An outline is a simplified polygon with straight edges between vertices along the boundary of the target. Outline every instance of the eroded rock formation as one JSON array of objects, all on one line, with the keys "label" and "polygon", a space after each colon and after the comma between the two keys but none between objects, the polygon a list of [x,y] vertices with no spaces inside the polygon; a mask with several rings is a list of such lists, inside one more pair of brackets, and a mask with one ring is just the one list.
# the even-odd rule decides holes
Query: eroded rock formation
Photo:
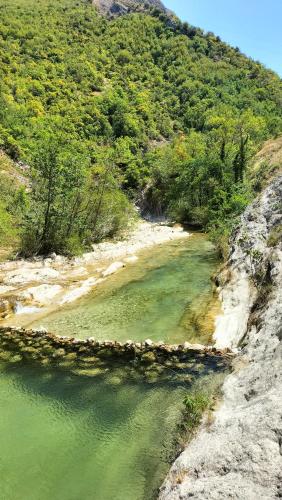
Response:
[{"label": "eroded rock formation", "polygon": [[133,11],[146,9],[155,8],[163,12],[168,12],[163,3],[159,0],[93,0],[93,5],[97,7],[102,14],[107,15],[113,15],[113,16],[126,14]]}]

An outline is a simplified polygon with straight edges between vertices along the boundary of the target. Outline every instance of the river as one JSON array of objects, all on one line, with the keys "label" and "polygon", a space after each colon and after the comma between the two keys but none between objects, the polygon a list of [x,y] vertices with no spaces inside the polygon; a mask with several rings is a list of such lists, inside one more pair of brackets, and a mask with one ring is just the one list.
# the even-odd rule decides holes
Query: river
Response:
[{"label": "river", "polygon": [[42,326],[55,333],[82,338],[94,337],[98,340],[113,339],[121,341],[133,340],[140,341],[149,338],[155,341],[162,341],[173,344],[187,341],[204,343],[213,330],[213,309],[218,305],[212,296],[211,275],[215,272],[218,262],[213,246],[202,233],[195,233],[188,239],[179,240],[157,246],[153,249],[142,252],[137,262],[109,278],[105,283],[100,285],[90,294],[74,304],[67,306],[39,320],[32,321],[28,326],[33,327]]},{"label": "river", "polygon": [[[154,498],[175,454],[178,429],[183,409],[182,399],[187,393],[198,391],[212,392],[221,382],[224,375],[223,365],[206,368],[201,365],[180,377],[169,371],[165,382],[145,376],[125,367],[106,369],[93,377],[91,373],[73,372],[55,367],[44,368],[24,362],[13,363],[2,353],[0,385],[0,436],[1,453],[0,462],[1,484],[0,498],[7,500],[148,500]],[[213,247],[203,235],[197,234],[188,239],[163,245],[141,254],[138,262],[113,276],[93,293],[78,302],[40,319],[40,324],[63,335],[91,336],[121,340],[141,340],[147,338],[172,342],[187,340],[205,341],[207,324],[197,319],[211,308],[207,304],[213,303],[210,277],[218,264]],[[37,325],[33,317],[32,326]]]}]

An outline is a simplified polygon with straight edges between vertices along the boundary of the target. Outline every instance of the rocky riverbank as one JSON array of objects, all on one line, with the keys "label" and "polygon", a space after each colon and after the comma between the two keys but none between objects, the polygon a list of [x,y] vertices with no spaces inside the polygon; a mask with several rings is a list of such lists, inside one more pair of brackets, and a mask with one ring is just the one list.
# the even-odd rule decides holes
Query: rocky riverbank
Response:
[{"label": "rocky riverbank", "polygon": [[6,324],[12,324],[16,313],[21,315],[21,325],[24,324],[24,314],[27,318],[32,313],[46,313],[67,303],[71,303],[90,292],[94,288],[110,276],[125,267],[134,264],[138,259],[139,252],[159,244],[182,238],[186,238],[190,235],[179,225],[172,227],[167,225],[147,222],[142,221],[128,234],[118,241],[101,243],[93,245],[92,251],[76,258],[71,259],[53,254],[46,259],[38,258],[27,260],[19,260],[7,262],[0,264],[0,313]]},{"label": "rocky riverbank", "polygon": [[282,245],[281,241],[282,215],[282,177],[280,174],[242,216],[240,225],[233,235],[230,258],[224,270],[219,277],[218,284],[223,302],[224,314],[218,319],[215,337],[217,347],[237,347],[239,353],[234,363],[234,372],[226,378],[223,388],[223,399],[219,408],[214,412],[214,422],[210,426],[203,425],[199,432],[174,464],[160,492],[160,500],[176,500],[192,498],[199,500],[239,499],[252,500],[258,498],[273,499],[282,497],[282,364]]}]

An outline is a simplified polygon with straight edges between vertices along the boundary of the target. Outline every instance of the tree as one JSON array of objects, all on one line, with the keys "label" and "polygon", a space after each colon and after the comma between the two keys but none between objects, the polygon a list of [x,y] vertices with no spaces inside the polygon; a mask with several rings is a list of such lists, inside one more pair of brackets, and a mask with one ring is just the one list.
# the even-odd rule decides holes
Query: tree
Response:
[{"label": "tree", "polygon": [[[111,158],[100,154],[95,165],[91,165],[89,156],[78,142],[69,143],[63,135],[58,137],[47,133],[34,153],[32,183],[30,206],[25,218],[22,249],[24,255],[37,254],[45,255],[53,251],[61,253],[73,253],[109,234],[113,234],[120,229],[119,218],[126,225],[131,213],[130,206],[126,196],[119,192],[117,170]],[[113,204],[110,194],[118,199],[112,212]],[[124,211],[122,215],[119,209],[119,204],[123,205]]]},{"label": "tree", "polygon": [[31,205],[26,219],[23,251],[38,254],[47,254],[51,251],[63,251],[67,238],[71,236],[75,229],[77,222],[76,218],[81,204],[82,196],[89,160],[84,152],[79,150],[79,144],[67,144],[63,137],[56,137],[47,133],[46,137],[41,139],[41,143],[37,145],[37,149],[33,159],[32,168],[33,172],[32,179]]},{"label": "tree", "polygon": [[235,131],[235,139],[237,146],[237,151],[233,163],[234,175],[236,183],[243,181],[244,173],[246,169],[248,159],[251,156],[255,149],[254,144],[265,136],[265,131],[266,125],[264,119],[254,115],[250,109],[241,114],[236,122]]}]

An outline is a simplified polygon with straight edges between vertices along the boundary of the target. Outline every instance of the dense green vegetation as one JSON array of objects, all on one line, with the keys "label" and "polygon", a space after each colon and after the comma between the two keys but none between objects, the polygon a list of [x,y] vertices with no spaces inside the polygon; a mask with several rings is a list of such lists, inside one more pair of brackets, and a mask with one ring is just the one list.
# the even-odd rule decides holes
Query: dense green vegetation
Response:
[{"label": "dense green vegetation", "polygon": [[0,202],[0,259],[5,258],[9,253],[9,249],[12,247],[16,248],[19,243],[19,225],[27,208],[27,196],[25,183],[25,179],[20,169],[15,167],[12,161],[5,154],[0,151],[0,191],[1,195]]},{"label": "dense green vegetation", "polygon": [[[22,249],[25,254],[58,252],[75,253],[95,240],[113,235],[131,219],[133,202],[137,201],[144,210],[167,214],[177,220],[203,226],[209,229],[217,241],[221,240],[252,195],[245,178],[248,161],[264,139],[278,135],[282,131],[281,82],[277,75],[222,42],[219,38],[176,20],[172,23],[161,12],[135,13],[109,21],[99,15],[89,2],[71,0],[0,0],[0,145],[12,159],[25,161],[30,167],[31,190],[15,223],[22,235]],[[0,219],[15,217],[6,202],[0,207]]]}]

